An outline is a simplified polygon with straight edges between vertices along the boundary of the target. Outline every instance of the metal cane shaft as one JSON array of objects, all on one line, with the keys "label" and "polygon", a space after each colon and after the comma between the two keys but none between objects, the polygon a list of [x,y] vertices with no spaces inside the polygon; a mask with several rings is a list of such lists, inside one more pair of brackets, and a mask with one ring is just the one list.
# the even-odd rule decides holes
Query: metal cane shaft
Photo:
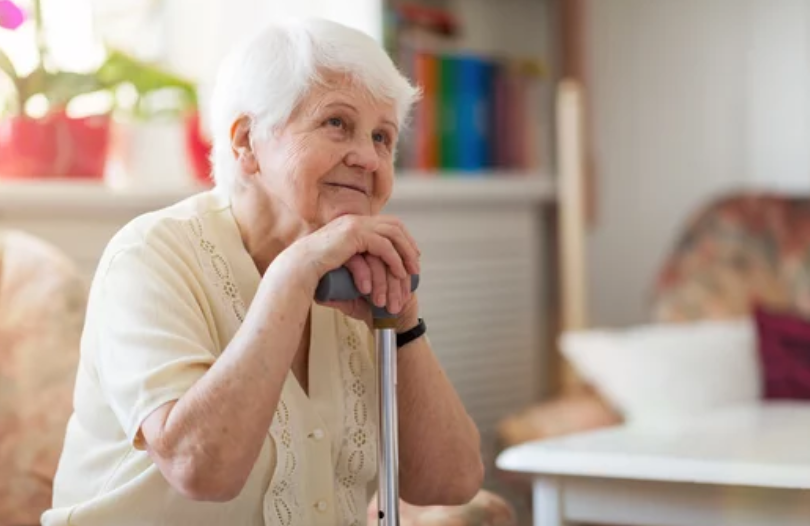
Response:
[{"label": "metal cane shaft", "polygon": [[397,378],[396,334],[394,328],[379,328],[375,330],[376,342],[378,407],[380,427],[378,445],[379,473],[378,501],[379,507],[378,526],[399,526],[399,514],[398,461],[399,457],[398,446]]},{"label": "metal cane shaft", "polygon": [[[398,438],[397,385],[397,354],[395,324],[395,317],[383,309],[372,305],[375,333],[377,362],[376,379],[378,398],[379,437],[378,442],[378,526],[399,526],[399,461]],[[362,296],[354,285],[352,276],[346,267],[341,267],[330,272],[320,280],[315,296],[318,301],[344,301],[353,300]],[[411,278],[412,291],[417,289],[419,282],[419,276],[414,274]]]}]

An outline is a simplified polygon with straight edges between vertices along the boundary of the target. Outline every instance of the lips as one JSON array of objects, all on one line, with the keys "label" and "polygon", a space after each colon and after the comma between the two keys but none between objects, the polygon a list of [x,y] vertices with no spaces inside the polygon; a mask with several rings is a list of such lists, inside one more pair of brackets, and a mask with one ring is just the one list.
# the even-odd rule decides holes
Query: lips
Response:
[{"label": "lips", "polygon": [[331,187],[352,190],[360,193],[364,195],[368,196],[369,192],[364,186],[360,184],[348,183],[343,183],[331,182],[326,184]]}]

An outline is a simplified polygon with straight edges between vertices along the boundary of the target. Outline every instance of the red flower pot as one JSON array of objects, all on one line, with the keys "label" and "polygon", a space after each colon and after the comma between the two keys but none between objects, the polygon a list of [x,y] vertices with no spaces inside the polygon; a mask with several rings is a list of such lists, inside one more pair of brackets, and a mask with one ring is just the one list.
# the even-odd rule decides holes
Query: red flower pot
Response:
[{"label": "red flower pot", "polygon": [[212,185],[210,157],[211,151],[211,144],[204,136],[201,129],[200,116],[198,112],[193,112],[186,118],[185,137],[187,152],[194,170],[194,175],[197,182],[203,185],[208,186]]},{"label": "red flower pot", "polygon": [[63,112],[53,112],[41,118],[32,118],[25,116],[16,116],[0,121],[0,179],[46,179],[65,178],[102,180],[104,176],[109,142],[110,117],[106,115],[77,118],[71,118]]}]

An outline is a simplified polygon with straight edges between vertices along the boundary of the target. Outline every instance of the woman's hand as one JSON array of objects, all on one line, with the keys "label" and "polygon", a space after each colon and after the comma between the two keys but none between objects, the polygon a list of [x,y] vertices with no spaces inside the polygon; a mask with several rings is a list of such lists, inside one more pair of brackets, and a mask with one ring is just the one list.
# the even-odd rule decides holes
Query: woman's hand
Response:
[{"label": "woman's hand", "polygon": [[[354,279],[355,285],[362,294],[367,295],[376,306],[385,308],[393,314],[399,314],[413,303],[410,287],[412,274],[418,274],[420,270],[419,259],[420,253],[413,238],[399,219],[389,216],[347,216],[336,219],[315,232],[298,240],[289,248],[296,262],[310,274],[309,280],[314,290],[318,282],[327,272],[344,265],[349,269]],[[355,301],[329,303],[352,317],[370,322],[370,309],[366,300],[361,298]]]},{"label": "woman's hand", "polygon": [[[391,313],[397,315],[399,320],[403,320],[405,325],[410,327],[416,323],[409,320],[416,317],[416,299],[411,290],[411,278],[400,279],[394,276],[386,267],[380,258],[366,254],[354,256],[344,264],[350,271],[354,279],[355,285],[362,293],[359,283],[371,281],[371,292],[366,293],[374,304],[379,307],[384,307]],[[371,326],[372,322],[372,314],[370,305],[366,298],[359,298],[352,301],[336,302],[327,302],[326,305],[334,307],[351,317],[365,321]]]}]

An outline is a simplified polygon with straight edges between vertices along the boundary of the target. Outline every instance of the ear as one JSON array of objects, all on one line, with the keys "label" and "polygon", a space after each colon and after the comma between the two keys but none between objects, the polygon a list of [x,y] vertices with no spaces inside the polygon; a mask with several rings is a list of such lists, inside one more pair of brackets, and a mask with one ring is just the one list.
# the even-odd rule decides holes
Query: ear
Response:
[{"label": "ear", "polygon": [[251,138],[251,127],[252,121],[249,116],[242,115],[232,124],[230,132],[232,151],[243,173],[251,175],[259,172],[259,164],[254,151]]}]

